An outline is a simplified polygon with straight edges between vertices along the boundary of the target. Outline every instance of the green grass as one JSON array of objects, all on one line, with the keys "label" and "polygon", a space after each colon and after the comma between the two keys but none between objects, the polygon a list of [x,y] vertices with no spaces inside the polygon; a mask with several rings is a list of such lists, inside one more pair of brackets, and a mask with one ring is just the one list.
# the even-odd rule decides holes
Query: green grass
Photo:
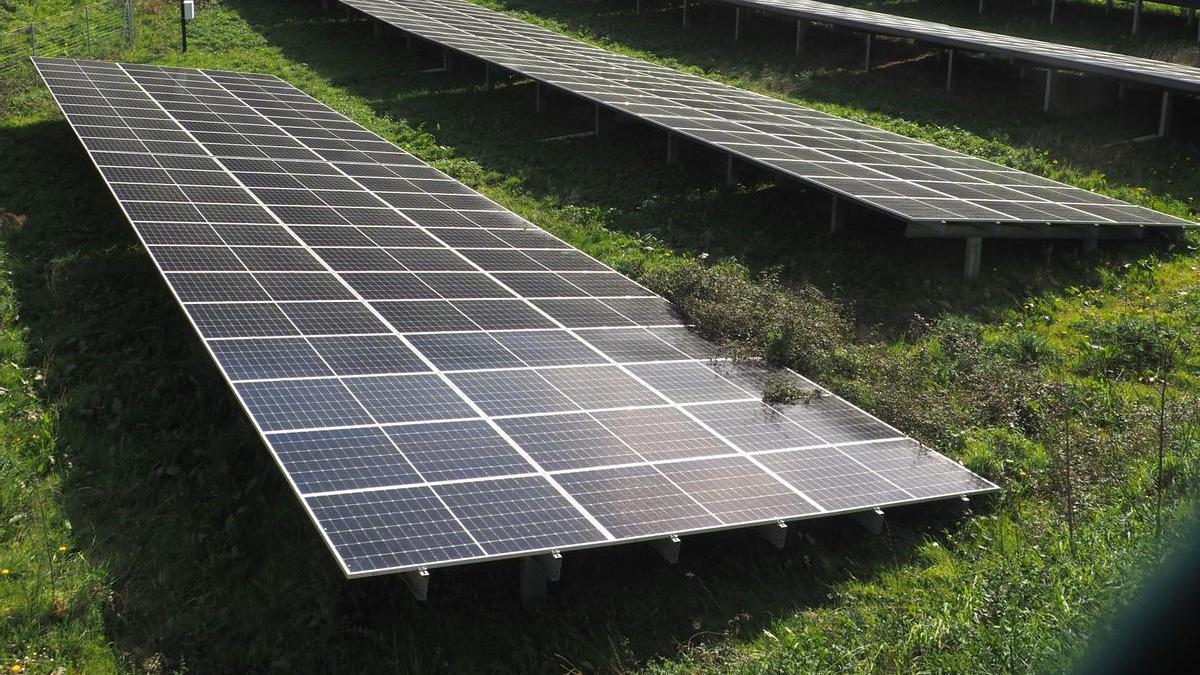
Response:
[{"label": "green grass", "polygon": [[[543,141],[587,127],[586,111],[557,99],[544,119],[533,115],[530,87],[517,81],[483,93],[470,66],[453,77],[420,72],[436,55],[407,56],[394,40],[372,41],[369,25],[318,14],[317,3],[229,0],[202,3],[187,55],[178,54],[174,5],[139,1],[139,44],[124,59],[274,73],[566,239],[665,293],[738,354],[762,355],[801,370],[1003,484],[1003,496],[976,504],[977,516],[964,522],[934,508],[896,510],[877,539],[841,522],[813,523],[782,553],[746,533],[688,539],[678,568],[639,546],[568,555],[563,579],[543,607],[520,609],[512,563],[487,564],[436,574],[428,606],[416,607],[396,578],[344,581],[49,98],[27,73],[0,83],[0,211],[10,213],[0,231],[0,408],[0,569],[0,662],[36,672],[380,672],[715,671],[988,672],[1062,669],[1097,639],[1185,527],[1191,513],[1200,454],[1199,380],[1200,280],[1196,238],[1107,245],[1093,258],[1064,243],[986,242],[984,282],[960,283],[960,242],[908,242],[886,221],[856,216],[842,235],[828,235],[823,204],[795,188],[749,176],[739,189],[722,188],[717,161],[692,151],[681,168],[661,163],[662,138],[646,129],[617,124],[610,140]],[[1153,100],[1138,98],[1089,113],[1042,117],[1033,91],[1001,64],[969,63],[970,85],[952,97],[938,90],[938,69],[909,44],[886,43],[887,68],[867,79],[858,74],[855,40],[815,34],[813,56],[791,61],[786,30],[756,21],[753,40],[733,48],[721,13],[701,11],[693,31],[678,31],[674,12],[634,20],[630,2],[511,0],[503,5],[586,39],[1181,215],[1191,214],[1200,186],[1196,137],[1186,132],[1170,144],[1098,148],[1095,140],[1135,135],[1154,118]],[[970,22],[1104,41],[1122,30],[1095,5],[1067,5],[1059,28],[1038,27],[1043,9],[1003,10]],[[1154,384],[1167,377],[1166,530],[1161,545],[1153,537],[1157,434]],[[967,22],[967,4],[948,1],[893,8]],[[1179,16],[1149,21],[1143,47],[1171,44]]]}]

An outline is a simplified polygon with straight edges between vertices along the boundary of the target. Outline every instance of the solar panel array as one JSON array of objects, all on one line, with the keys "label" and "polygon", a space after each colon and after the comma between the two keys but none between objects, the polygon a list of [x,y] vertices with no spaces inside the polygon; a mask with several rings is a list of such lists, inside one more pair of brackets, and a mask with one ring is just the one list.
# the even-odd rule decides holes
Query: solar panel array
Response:
[{"label": "solar panel array", "polygon": [[1190,226],[1188,221],[828,114],[610,52],[461,0],[347,0],[343,3],[409,33],[645,121],[911,223],[986,223],[1079,225]]},{"label": "solar panel array", "polygon": [[1067,69],[1091,72],[1129,81],[1136,81],[1186,92],[1200,93],[1200,68],[1152,59],[953,26],[941,23],[808,0],[720,0],[721,2],[806,20],[842,26],[869,33],[894,35],[971,51],[991,53]]},{"label": "solar panel array", "polygon": [[818,516],[995,490],[995,486],[797,375],[786,373],[797,385],[822,394],[806,405],[771,406],[760,399],[767,370],[714,357],[714,347],[686,327],[666,301],[271,76],[37,58],[36,66],[159,269],[327,542],[351,577]]}]

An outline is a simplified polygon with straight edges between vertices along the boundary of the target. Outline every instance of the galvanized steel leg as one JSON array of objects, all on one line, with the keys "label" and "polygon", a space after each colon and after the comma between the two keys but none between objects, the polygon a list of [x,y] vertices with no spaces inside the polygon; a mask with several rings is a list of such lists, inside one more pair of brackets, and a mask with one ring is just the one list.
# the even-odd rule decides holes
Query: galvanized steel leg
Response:
[{"label": "galvanized steel leg", "polygon": [[1047,68],[1046,72],[1044,93],[1043,102],[1043,112],[1047,113],[1050,111],[1052,102],[1052,90],[1056,71],[1051,68]]},{"label": "galvanized steel leg", "polygon": [[947,50],[947,71],[945,87],[948,92],[953,90],[953,79],[956,50],[952,48]]},{"label": "galvanized steel leg", "polygon": [[1143,0],[1136,0],[1133,17],[1131,33],[1134,35],[1138,34],[1140,28]]},{"label": "galvanized steel leg", "polygon": [[678,536],[673,535],[666,539],[656,540],[650,542],[651,546],[670,564],[677,564],[679,560],[679,556],[681,545],[681,541]]},{"label": "galvanized steel leg", "polygon": [[965,244],[965,253],[964,274],[965,280],[972,281],[979,278],[981,266],[982,237],[967,237]]},{"label": "galvanized steel leg", "polygon": [[805,50],[805,45],[807,29],[807,23],[802,20],[796,20],[795,56],[799,57]]},{"label": "galvanized steel leg", "polygon": [[870,74],[872,63],[872,50],[874,38],[873,34],[867,33],[865,40],[864,72]]},{"label": "galvanized steel leg", "polygon": [[740,40],[742,17],[743,11],[741,7],[736,7],[735,10],[734,33],[734,40],[736,41]]},{"label": "galvanized steel leg", "polygon": [[1164,91],[1162,95],[1159,122],[1157,136],[1161,139],[1166,138],[1170,131],[1170,125],[1172,109],[1172,99],[1170,91]]},{"label": "galvanized steel leg", "polygon": [[835,234],[842,229],[845,219],[843,209],[840,208],[840,200],[836,194],[831,197],[830,234]]},{"label": "galvanized steel leg", "polygon": [[667,134],[667,163],[677,163],[679,160],[679,144],[678,137],[675,133],[668,131]]},{"label": "galvanized steel leg", "polygon": [[417,571],[404,572],[402,578],[406,585],[408,586],[414,597],[419,602],[427,601],[429,572],[423,568]]}]

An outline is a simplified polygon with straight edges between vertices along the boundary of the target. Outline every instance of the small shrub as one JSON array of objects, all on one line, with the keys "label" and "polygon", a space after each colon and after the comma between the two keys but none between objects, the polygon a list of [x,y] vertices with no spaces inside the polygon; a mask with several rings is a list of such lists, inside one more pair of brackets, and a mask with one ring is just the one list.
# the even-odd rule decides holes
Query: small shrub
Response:
[{"label": "small shrub", "polygon": [[798,386],[794,381],[789,378],[773,376],[767,379],[763,385],[762,400],[766,403],[789,404],[802,403],[807,404],[819,398],[822,392],[818,389],[809,389]]},{"label": "small shrub", "polygon": [[1083,374],[1134,377],[1162,370],[1169,371],[1176,365],[1175,330],[1146,318],[1131,316],[1123,316],[1111,321],[1094,321],[1078,323],[1075,327],[1087,336],[1079,367]]},{"label": "small shrub", "polygon": [[1059,355],[1046,338],[1027,328],[1022,328],[1013,333],[1006,335],[995,343],[993,347],[994,352],[1020,366],[1033,367],[1052,365],[1059,360]]}]

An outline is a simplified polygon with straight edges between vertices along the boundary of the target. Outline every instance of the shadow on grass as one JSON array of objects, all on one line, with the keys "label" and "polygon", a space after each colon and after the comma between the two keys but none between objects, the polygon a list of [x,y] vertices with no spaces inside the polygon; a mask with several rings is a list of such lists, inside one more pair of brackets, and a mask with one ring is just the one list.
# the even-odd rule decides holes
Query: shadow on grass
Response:
[{"label": "shadow on grass", "polygon": [[[436,51],[404,56],[403,42],[389,31],[375,41],[369,22],[345,19],[340,10],[324,16],[315,2],[297,7],[257,0],[239,0],[232,5],[271,43],[291,59],[304,62],[331,83],[370,102],[375,111],[429,131],[437,141],[502,176],[519,177],[518,189],[545,204],[588,208],[607,229],[656,237],[678,251],[740,257],[754,269],[780,268],[786,279],[811,282],[854,307],[860,325],[892,337],[905,329],[914,313],[934,315],[951,310],[990,318],[1043,290],[1096,284],[1098,263],[1121,263],[1166,245],[1106,243],[1099,258],[1082,257],[1078,242],[987,241],[984,256],[985,283],[968,286],[962,282],[963,240],[907,240],[899,223],[866,211],[850,213],[849,227],[834,236],[828,230],[828,197],[791,183],[771,183],[768,176],[747,172],[736,190],[723,187],[724,158],[698,147],[688,147],[682,167],[665,164],[665,136],[643,124],[615,123],[605,139],[545,140],[591,129],[591,110],[580,102],[558,97],[544,116],[534,114],[532,84],[510,80],[492,91],[482,91],[482,65],[463,59],[454,75],[422,73],[421,69],[440,61]],[[1086,124],[1040,119],[1040,111],[998,110],[988,92],[987,77],[1017,79],[1013,73],[990,73],[988,64],[972,66],[984,80],[952,99],[935,94],[914,109],[911,81],[929,77],[936,65],[913,46],[895,45],[889,49],[911,51],[912,60],[893,53],[888,74],[869,77],[842,69],[844,57],[822,53],[800,73],[809,92],[835,103],[891,113],[923,123],[965,126],[973,122],[986,137],[1036,145],[1051,130],[1068,145],[1079,143],[1105,124],[1120,126],[1118,114]],[[799,66],[781,60],[766,38],[746,50],[696,49],[712,43],[704,25],[676,38],[659,26],[635,27],[616,34],[617,39],[731,73],[777,68],[792,74]],[[587,21],[579,2],[562,5],[572,20]],[[525,0],[509,4],[545,10],[547,2]]]},{"label": "shadow on grass", "polygon": [[676,654],[679,645],[725,635],[756,636],[773,616],[824,603],[828,586],[853,576],[866,579],[912,558],[915,543],[952,523],[933,506],[897,511],[884,536],[874,539],[841,521],[804,527],[816,540],[779,553],[747,531],[688,539],[681,564],[670,567],[644,545],[569,554],[562,579],[545,605],[525,610],[519,605],[516,563],[509,561],[435,573],[429,604],[419,608],[396,577],[344,580],[65,123],[59,121],[0,128],[0,149],[8,159],[0,172],[0,207],[27,216],[23,226],[3,233],[33,360],[46,368],[48,394],[58,402],[58,459],[65,464],[63,489],[71,522],[89,559],[107,571],[113,595],[106,616],[108,637],[131,668],[159,653],[169,668],[187,666],[190,672],[549,672],[568,667],[609,671]]}]

